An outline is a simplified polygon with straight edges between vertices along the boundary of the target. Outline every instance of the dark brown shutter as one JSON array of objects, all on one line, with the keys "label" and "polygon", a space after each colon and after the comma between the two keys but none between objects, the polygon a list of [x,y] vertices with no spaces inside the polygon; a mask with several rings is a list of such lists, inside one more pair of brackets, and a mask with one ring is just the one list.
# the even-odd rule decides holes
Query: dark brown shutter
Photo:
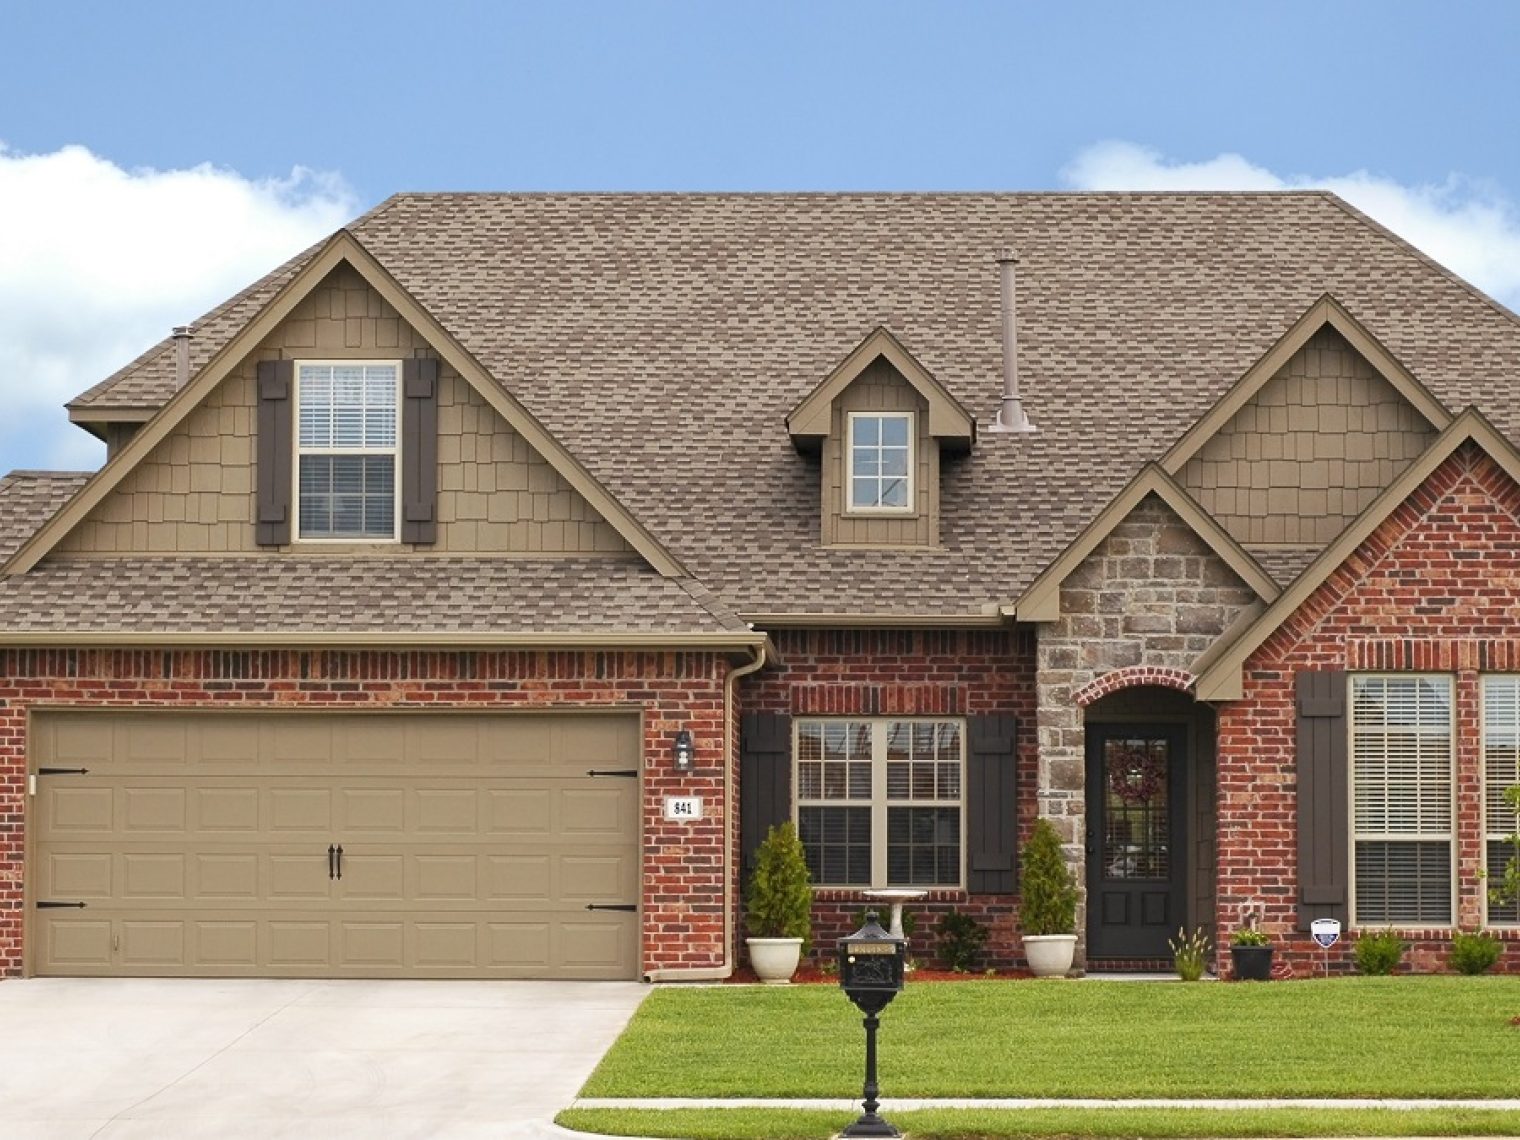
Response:
[{"label": "dark brown shutter", "polygon": [[744,871],[746,875],[753,869],[756,850],[772,826],[791,819],[791,796],[792,746],[791,717],[782,714],[746,713],[741,716],[740,806],[740,837]]},{"label": "dark brown shutter", "polygon": [[293,362],[288,360],[257,362],[256,484],[256,544],[265,546],[287,545],[291,539],[292,490]]},{"label": "dark brown shutter", "polygon": [[1314,918],[1334,918],[1349,925],[1349,847],[1347,677],[1344,671],[1304,671],[1296,675],[1297,730],[1296,735],[1298,858],[1298,926],[1306,931]]},{"label": "dark brown shutter", "polygon": [[1017,822],[1017,720],[1012,714],[993,714],[968,717],[968,755],[966,793],[968,893],[974,894],[1010,894],[1016,890]]},{"label": "dark brown shutter", "polygon": [[407,359],[403,363],[403,397],[401,436],[401,476],[402,512],[401,541],[427,544],[436,542],[438,360],[433,358]]}]

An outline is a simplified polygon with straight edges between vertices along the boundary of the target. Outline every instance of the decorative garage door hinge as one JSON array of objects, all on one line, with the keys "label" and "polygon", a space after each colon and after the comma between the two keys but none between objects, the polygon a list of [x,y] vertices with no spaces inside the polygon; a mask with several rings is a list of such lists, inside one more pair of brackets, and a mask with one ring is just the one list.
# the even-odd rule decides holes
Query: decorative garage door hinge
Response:
[{"label": "decorative garage door hinge", "polygon": [[85,908],[87,904],[83,901],[70,901],[40,900],[35,903],[37,909],[55,909],[72,908],[81,909]]},{"label": "decorative garage door hinge", "polygon": [[637,909],[637,904],[587,904],[585,909],[589,911],[616,911],[621,912],[636,913]]},{"label": "decorative garage door hinge", "polygon": [[638,769],[598,770],[588,770],[586,774],[591,777],[609,777],[636,778],[638,775]]},{"label": "decorative garage door hinge", "polygon": [[36,773],[31,774],[28,779],[28,794],[34,797],[37,793],[37,781],[39,776],[47,776],[73,774],[78,775],[88,774],[88,769],[82,767],[78,768],[52,767],[39,767]]}]

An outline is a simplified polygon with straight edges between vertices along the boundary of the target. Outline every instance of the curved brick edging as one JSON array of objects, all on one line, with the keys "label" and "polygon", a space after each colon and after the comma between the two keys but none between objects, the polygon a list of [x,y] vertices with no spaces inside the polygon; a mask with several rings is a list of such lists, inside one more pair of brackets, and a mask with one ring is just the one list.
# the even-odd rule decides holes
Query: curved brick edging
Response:
[{"label": "curved brick edging", "polygon": [[1090,682],[1075,693],[1073,699],[1079,707],[1085,708],[1104,697],[1123,689],[1140,686],[1158,686],[1191,693],[1196,682],[1195,675],[1184,669],[1155,666],[1130,666],[1108,672]]}]

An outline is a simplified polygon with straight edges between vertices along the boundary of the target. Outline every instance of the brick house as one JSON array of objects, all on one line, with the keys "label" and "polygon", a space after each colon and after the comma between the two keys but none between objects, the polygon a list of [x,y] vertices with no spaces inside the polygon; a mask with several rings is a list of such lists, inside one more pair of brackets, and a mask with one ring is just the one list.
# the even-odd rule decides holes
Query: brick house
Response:
[{"label": "brick house", "polygon": [[741,960],[740,883],[754,844],[779,819],[798,823],[815,878],[820,936],[842,934],[873,885],[921,888],[919,953],[935,916],[954,906],[988,923],[992,961],[1018,963],[1017,846],[1037,814],[1056,821],[1083,889],[1079,954],[1089,970],[1159,962],[1180,925],[1227,933],[1253,915],[1295,966],[1320,962],[1305,932],[1313,916],[1406,932],[1418,968],[1439,968],[1452,929],[1495,928],[1520,967],[1520,913],[1486,904],[1483,874],[1515,825],[1498,796],[1520,773],[1520,417],[1520,322],[1330,194],[1250,195],[398,195],[73,400],[69,416],[109,447],[96,474],[14,472],[0,483],[0,962],[4,974],[722,978]]}]

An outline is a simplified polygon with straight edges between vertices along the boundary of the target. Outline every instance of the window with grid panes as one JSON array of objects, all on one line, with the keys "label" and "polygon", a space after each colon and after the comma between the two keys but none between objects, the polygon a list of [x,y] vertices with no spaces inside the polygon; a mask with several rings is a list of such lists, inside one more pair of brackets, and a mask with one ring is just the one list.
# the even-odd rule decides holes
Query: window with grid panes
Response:
[{"label": "window with grid panes", "polygon": [[396,471],[398,454],[399,364],[395,362],[301,362],[296,366],[297,414],[296,466],[297,536],[303,540],[395,540],[397,533]]},{"label": "window with grid panes", "polygon": [[1453,794],[1452,724],[1452,681],[1443,675],[1353,676],[1352,682],[1352,815],[1355,906],[1354,921],[1357,925],[1446,925],[1452,922]]},{"label": "window with grid panes", "polygon": [[[1508,838],[1520,828],[1520,820],[1504,799],[1505,789],[1520,783],[1520,676],[1485,676],[1482,683],[1484,772],[1485,866],[1492,879],[1501,876],[1514,852]],[[1500,904],[1488,903],[1488,923],[1502,925],[1520,924],[1520,902],[1511,901]]]},{"label": "window with grid panes", "polygon": [[815,886],[956,887],[962,884],[962,788],[964,764],[964,728],[960,721],[919,719],[817,719],[797,722],[795,777],[797,824]]},{"label": "window with grid panes", "polygon": [[913,464],[913,415],[909,413],[850,413],[848,417],[849,433],[847,452],[849,456],[847,510],[858,512],[911,512],[913,508],[912,468]]}]

